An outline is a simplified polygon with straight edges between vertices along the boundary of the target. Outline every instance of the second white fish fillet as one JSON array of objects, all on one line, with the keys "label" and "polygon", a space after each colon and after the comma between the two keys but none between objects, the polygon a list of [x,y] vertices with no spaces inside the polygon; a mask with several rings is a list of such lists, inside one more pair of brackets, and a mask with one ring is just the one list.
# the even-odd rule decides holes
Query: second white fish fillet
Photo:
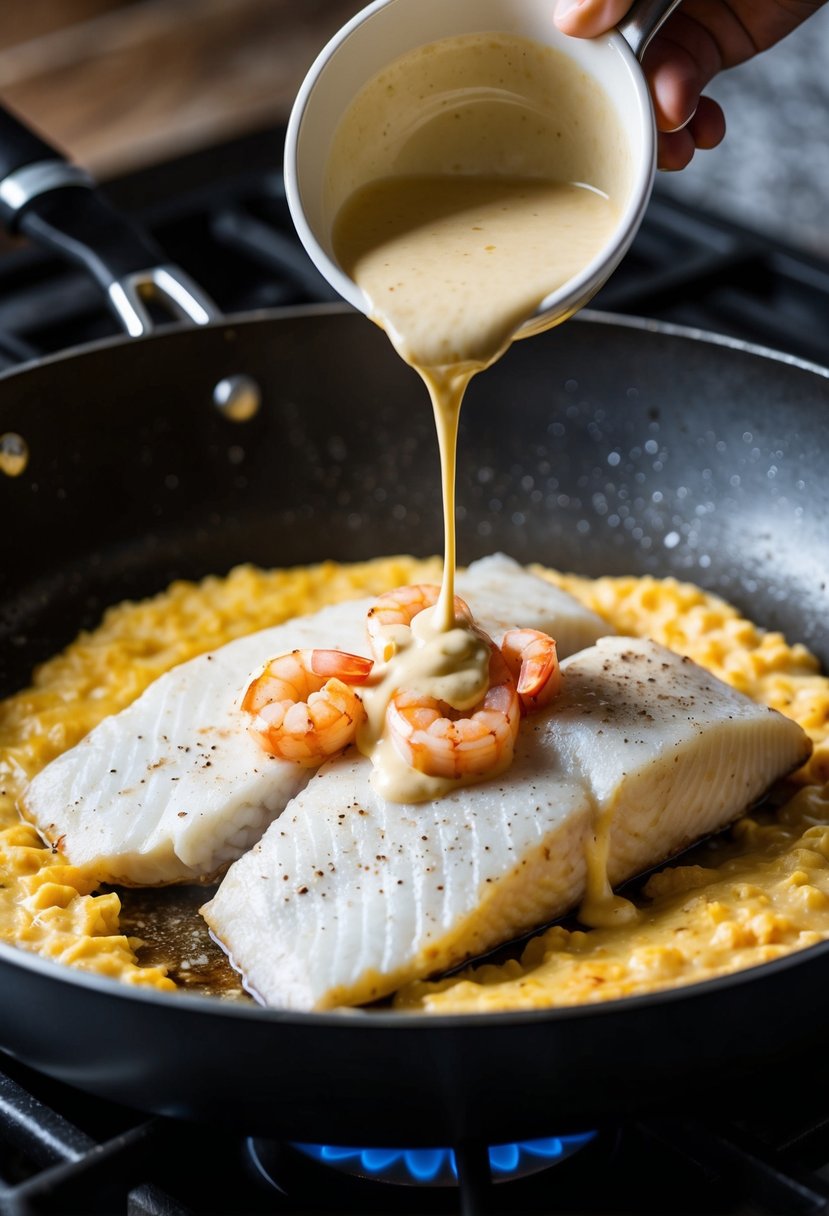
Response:
[{"label": "second white fish fillet", "polygon": [[473,563],[468,570],[458,574],[456,581],[457,594],[468,600],[476,617],[493,639],[499,644],[505,632],[513,628],[531,628],[550,634],[556,639],[559,659],[563,659],[593,644],[601,637],[613,632],[609,625],[568,593],[532,573],[504,553],[497,553]]},{"label": "second white fish fillet", "polygon": [[437,974],[564,913],[578,903],[585,891],[587,841],[601,819],[610,816],[608,874],[614,885],[670,857],[691,842],[725,826],[810,753],[810,742],[797,724],[748,700],[692,663],[649,641],[609,637],[564,663],[564,692],[548,711],[524,721],[512,767],[499,778],[414,807],[387,803],[373,791],[370,762],[351,753],[324,766],[256,846],[231,868],[203,915],[251,990],[262,1001],[276,1007],[310,1011],[366,1003],[387,995],[408,981]]}]

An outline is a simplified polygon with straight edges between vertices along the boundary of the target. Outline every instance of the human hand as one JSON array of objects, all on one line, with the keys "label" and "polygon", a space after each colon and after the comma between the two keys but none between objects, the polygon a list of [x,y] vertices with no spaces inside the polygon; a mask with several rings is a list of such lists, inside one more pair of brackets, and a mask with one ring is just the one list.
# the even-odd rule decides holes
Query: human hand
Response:
[{"label": "human hand", "polygon": [[[661,169],[678,170],[689,164],[696,150],[717,147],[725,135],[725,118],[719,105],[701,92],[718,72],[737,65],[774,45],[821,7],[824,0],[686,0],[668,20],[645,52],[643,67],[653,96],[658,132],[658,164]],[[625,17],[633,0],[558,0],[554,21],[565,34],[581,37],[594,37],[611,29]]]}]

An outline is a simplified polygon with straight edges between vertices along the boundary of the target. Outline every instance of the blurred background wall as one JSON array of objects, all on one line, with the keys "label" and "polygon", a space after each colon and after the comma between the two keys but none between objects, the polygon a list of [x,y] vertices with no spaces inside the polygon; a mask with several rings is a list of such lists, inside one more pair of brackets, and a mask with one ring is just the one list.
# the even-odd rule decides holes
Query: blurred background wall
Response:
[{"label": "blurred background wall", "polygon": [[[283,121],[302,76],[323,42],[362,5],[358,0],[3,0],[0,27],[0,95],[41,126],[77,158],[104,177],[249,130]],[[660,176],[660,188],[804,248],[829,255],[829,5],[774,51],[722,77],[710,90],[726,107],[730,132],[722,149],[699,155],[688,172]]]},{"label": "blurred background wall", "polygon": [[660,186],[678,197],[720,212],[756,229],[829,257],[829,5],[825,6],[789,37],[767,53],[719,77],[708,90],[724,107],[729,131],[721,148],[697,155],[688,170],[678,174],[660,174]]}]

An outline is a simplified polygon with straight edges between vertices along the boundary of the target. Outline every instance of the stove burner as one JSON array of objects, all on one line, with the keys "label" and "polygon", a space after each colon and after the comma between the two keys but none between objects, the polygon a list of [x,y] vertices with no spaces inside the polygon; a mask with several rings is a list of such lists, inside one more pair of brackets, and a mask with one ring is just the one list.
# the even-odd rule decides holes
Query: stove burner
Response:
[{"label": "stove burner", "polygon": [[[454,1149],[448,1148],[407,1149],[393,1148],[364,1148],[295,1144],[294,1148],[309,1158],[340,1172],[365,1179],[408,1186],[457,1186],[458,1172]],[[513,1181],[546,1170],[572,1156],[596,1138],[596,1131],[582,1134],[556,1137],[491,1146],[488,1150],[490,1171],[494,1182]]]}]

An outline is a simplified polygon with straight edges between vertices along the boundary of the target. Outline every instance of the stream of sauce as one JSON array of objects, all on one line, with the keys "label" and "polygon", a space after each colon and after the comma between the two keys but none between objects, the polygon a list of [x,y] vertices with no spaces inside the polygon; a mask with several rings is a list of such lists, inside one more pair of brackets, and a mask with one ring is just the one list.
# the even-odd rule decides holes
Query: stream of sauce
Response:
[{"label": "stream of sauce", "polygon": [[[406,154],[394,159],[407,169],[371,179],[346,196],[334,220],[332,245],[343,268],[369,298],[373,319],[385,330],[399,354],[424,380],[432,403],[439,442],[444,520],[444,573],[438,605],[419,616],[410,636],[393,647],[376,686],[363,695],[369,719],[358,743],[375,765],[374,782],[387,799],[398,802],[423,801],[482,777],[469,775],[454,779],[426,777],[401,760],[387,735],[386,712],[390,699],[400,687],[443,701],[460,713],[474,708],[488,687],[489,650],[469,624],[456,618],[454,603],[456,556],[455,487],[459,417],[469,380],[497,360],[544,299],[578,274],[609,241],[617,221],[617,206],[598,184],[567,180],[573,157],[568,152],[561,176],[556,171],[555,146],[563,138],[559,104],[573,71],[563,56],[522,39],[499,35],[457,38],[403,57],[365,87],[343,122],[334,162],[347,163],[367,138],[365,113],[384,114],[387,123],[379,138],[393,141],[400,127],[407,133]],[[458,144],[455,159],[445,164],[446,147]],[[566,78],[552,94],[550,81]],[[550,315],[551,326],[565,316]]]}]

